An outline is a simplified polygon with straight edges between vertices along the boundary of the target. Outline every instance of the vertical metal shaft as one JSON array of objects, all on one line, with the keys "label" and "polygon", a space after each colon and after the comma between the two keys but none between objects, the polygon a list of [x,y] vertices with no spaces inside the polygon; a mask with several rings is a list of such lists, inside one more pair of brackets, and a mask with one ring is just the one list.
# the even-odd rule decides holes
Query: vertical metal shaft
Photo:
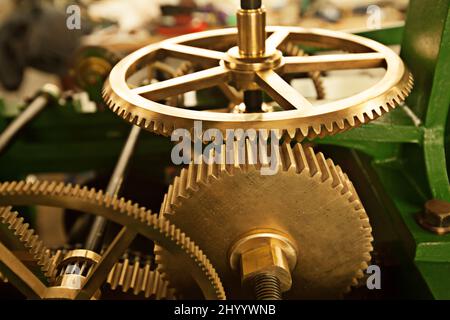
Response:
[{"label": "vertical metal shaft", "polygon": [[247,90],[245,91],[244,92],[244,103],[246,107],[246,112],[249,113],[261,112],[261,110],[263,102],[263,94],[261,90]]},{"label": "vertical metal shaft", "polygon": [[262,4],[262,0],[241,0],[240,2],[242,10],[243,9],[248,10],[257,9],[261,8]]},{"label": "vertical metal shaft", "polygon": [[[266,14],[264,8],[263,10],[261,0],[241,0],[241,10],[239,10],[237,14],[238,32],[238,41],[239,53],[242,57],[249,58],[258,58],[264,56],[265,52],[266,30]],[[262,91],[258,90],[249,90],[244,92],[244,102],[246,106],[246,113],[262,112],[263,95]]]},{"label": "vertical metal shaft", "polygon": [[[134,151],[141,129],[137,126],[133,126],[128,137],[115,168],[112,176],[107,187],[106,194],[113,196],[118,194],[122,185],[123,179],[131,157]],[[102,217],[96,217],[93,225],[86,242],[86,249],[89,250],[95,251],[99,250],[107,224],[107,220]]]}]

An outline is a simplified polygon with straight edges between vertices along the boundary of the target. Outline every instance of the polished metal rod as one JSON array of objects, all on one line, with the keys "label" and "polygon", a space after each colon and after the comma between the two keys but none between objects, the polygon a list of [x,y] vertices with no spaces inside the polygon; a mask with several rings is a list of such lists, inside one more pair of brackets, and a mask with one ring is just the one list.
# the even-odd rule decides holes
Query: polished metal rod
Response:
[{"label": "polished metal rod", "polygon": [[0,154],[9,145],[12,140],[21,129],[28,123],[38,114],[43,110],[48,103],[48,97],[42,94],[35,98],[29,106],[17,117],[13,121],[0,135]]},{"label": "polished metal rod", "polygon": [[[122,151],[106,190],[106,193],[112,197],[118,194],[121,188],[125,173],[135,148],[141,130],[138,126],[133,126]],[[107,224],[107,220],[102,217],[96,217],[93,225],[86,242],[86,249],[88,250],[97,251],[102,241]]]}]

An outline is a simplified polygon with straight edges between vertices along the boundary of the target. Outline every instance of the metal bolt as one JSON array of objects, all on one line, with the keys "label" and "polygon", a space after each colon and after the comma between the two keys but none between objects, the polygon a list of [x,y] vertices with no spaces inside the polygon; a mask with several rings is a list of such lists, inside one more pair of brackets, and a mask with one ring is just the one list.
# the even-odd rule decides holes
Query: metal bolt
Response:
[{"label": "metal bolt", "polygon": [[277,276],[270,274],[259,274],[253,278],[255,298],[258,300],[282,300],[282,293],[280,280]]},{"label": "metal bolt", "polygon": [[437,234],[442,235],[450,233],[450,203],[446,201],[436,199],[432,199],[425,203],[425,210],[419,217],[419,223],[425,228]]}]

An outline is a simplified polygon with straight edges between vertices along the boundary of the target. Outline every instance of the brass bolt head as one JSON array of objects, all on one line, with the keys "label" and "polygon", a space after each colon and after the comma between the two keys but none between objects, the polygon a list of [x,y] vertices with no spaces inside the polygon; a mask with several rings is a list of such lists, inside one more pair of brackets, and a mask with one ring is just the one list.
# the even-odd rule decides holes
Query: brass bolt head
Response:
[{"label": "brass bolt head", "polygon": [[290,239],[283,235],[277,233],[269,232],[262,230],[258,230],[258,232],[252,232],[238,240],[230,251],[230,264],[233,269],[240,269],[241,275],[241,280],[243,284],[251,282],[258,275],[265,274],[274,275],[279,279],[282,293],[288,291],[292,285],[291,271],[295,266],[297,259],[296,251]]},{"label": "brass bolt head", "polygon": [[435,199],[433,199],[426,202],[425,207],[425,211],[419,217],[419,221],[422,226],[427,229],[437,234],[441,235],[445,234],[450,233],[450,203],[446,201]]}]

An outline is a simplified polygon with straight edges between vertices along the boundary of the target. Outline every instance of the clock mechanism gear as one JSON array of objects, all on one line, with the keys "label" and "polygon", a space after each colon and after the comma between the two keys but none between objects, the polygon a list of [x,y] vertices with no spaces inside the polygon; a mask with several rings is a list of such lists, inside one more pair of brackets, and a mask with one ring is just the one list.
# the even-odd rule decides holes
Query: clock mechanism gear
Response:
[{"label": "clock mechanism gear", "polygon": [[[124,294],[130,294],[139,298],[162,300],[173,300],[177,298],[176,290],[171,287],[170,283],[163,274],[156,270],[151,256],[143,257],[137,253],[127,252],[113,267],[109,273],[102,290],[102,296],[109,291],[115,293],[119,291]],[[51,260],[49,273],[51,277],[51,282],[55,284],[56,278],[56,271],[63,258],[72,250],[60,249],[53,252]],[[107,299],[111,296],[107,294]]]},{"label": "clock mechanism gear", "polygon": [[81,298],[87,299],[95,296],[98,289],[107,278],[108,273],[137,234],[148,238],[176,256],[178,263],[185,264],[185,271],[190,270],[192,276],[201,289],[206,299],[225,299],[225,293],[220,279],[214,268],[200,249],[182,232],[164,218],[159,218],[148,210],[122,198],[112,197],[102,192],[75,185],[43,181],[32,182],[20,181],[0,184],[0,205],[43,205],[71,209],[102,216],[124,227],[101,256],[87,250],[73,250],[78,252],[67,259],[78,259],[83,260],[82,271],[85,265],[89,275],[80,290],[70,290],[58,288],[47,287],[24,266],[14,253],[7,248],[4,244],[0,244],[1,253],[0,258],[1,271],[12,283],[16,283],[19,289],[27,296],[35,298],[64,298],[68,299]]},{"label": "clock mechanism gear", "polygon": [[[223,279],[228,296],[232,298],[250,298],[242,294],[239,273],[232,269],[233,251],[242,238],[254,239],[257,234],[280,234],[295,252],[287,254],[295,261],[289,262],[291,266],[292,288],[286,292],[286,298],[335,298],[348,291],[361,278],[371,259],[372,241],[371,229],[367,215],[350,180],[332,160],[324,158],[322,153],[315,154],[312,148],[304,148],[300,143],[292,147],[288,144],[282,145],[279,152],[278,174],[272,175],[261,175],[260,164],[252,164],[251,159],[257,159],[247,143],[245,164],[240,163],[236,152],[233,165],[204,164],[198,165],[191,164],[175,179],[164,199],[160,214],[189,232],[193,239],[201,245]],[[170,256],[166,256],[165,250],[160,250],[157,255],[164,271],[168,273],[176,286],[191,286],[180,276],[182,272]],[[275,236],[277,241],[282,238]]]},{"label": "clock mechanism gear", "polygon": [[[169,135],[177,128],[189,129],[194,127],[194,121],[202,121],[203,130],[215,128],[224,131],[228,129],[280,129],[286,136],[299,140],[335,134],[369,122],[390,111],[405,100],[413,87],[413,77],[399,56],[387,47],[375,41],[355,35],[340,32],[296,27],[265,27],[262,17],[258,25],[229,29],[215,30],[181,36],[144,47],[124,58],[113,68],[104,87],[103,96],[111,110],[126,120],[152,132]],[[352,96],[338,100],[320,102],[314,105],[282,78],[286,75],[301,73],[366,68],[385,68],[385,74],[378,82],[369,88]],[[236,91],[253,92],[266,92],[283,110],[272,112],[254,112],[240,113],[204,112],[183,108],[178,108],[161,103],[166,98],[192,91],[215,87],[219,87],[229,98],[237,100]],[[137,72],[155,61],[167,57],[173,57],[201,64],[205,69],[157,83],[137,87],[130,85],[128,81]],[[309,46],[334,51],[308,56],[283,56],[281,49],[287,43]],[[208,49],[208,44],[216,42],[228,43],[233,47],[226,52]],[[270,35],[265,41],[259,42],[251,38],[251,34],[259,34],[265,39],[266,32]],[[244,43],[251,43],[250,47],[259,47],[258,54],[251,53]]]}]

